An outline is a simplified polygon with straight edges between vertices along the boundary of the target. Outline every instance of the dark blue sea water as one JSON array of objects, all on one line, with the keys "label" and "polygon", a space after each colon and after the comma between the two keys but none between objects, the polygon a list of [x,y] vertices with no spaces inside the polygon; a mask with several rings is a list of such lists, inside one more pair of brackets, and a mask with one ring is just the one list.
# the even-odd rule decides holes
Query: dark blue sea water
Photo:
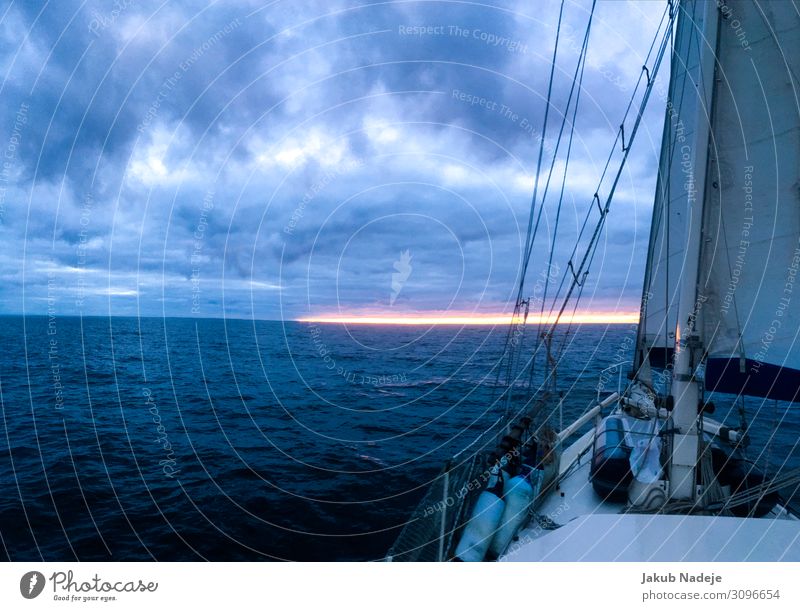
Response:
[{"label": "dark blue sea water", "polygon": [[[369,560],[382,558],[446,457],[475,441],[497,414],[493,368],[502,350],[506,328],[344,326],[260,321],[133,318],[0,317],[0,487],[0,547],[9,560]],[[575,328],[559,370],[559,384],[566,392],[565,421],[583,411],[592,401],[601,369],[629,357],[633,327],[592,325]],[[760,410],[753,427],[756,444],[781,421],[766,461],[797,465],[798,414],[771,403]],[[617,387],[611,375],[606,387]]]}]

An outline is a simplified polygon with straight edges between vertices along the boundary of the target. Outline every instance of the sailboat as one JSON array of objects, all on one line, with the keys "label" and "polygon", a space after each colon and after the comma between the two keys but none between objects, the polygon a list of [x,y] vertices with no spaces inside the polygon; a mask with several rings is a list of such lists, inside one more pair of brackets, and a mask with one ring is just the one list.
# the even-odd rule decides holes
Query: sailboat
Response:
[{"label": "sailboat", "polygon": [[[796,501],[800,478],[798,469],[757,469],[766,448],[750,448],[746,401],[800,403],[800,14],[792,2],[682,0],[669,3],[615,142],[607,172],[592,199],[585,240],[577,245],[565,268],[565,285],[553,300],[555,314],[539,325],[530,359],[517,350],[522,341],[507,341],[500,366],[507,385],[496,403],[503,411],[494,428],[445,464],[385,558],[392,561],[713,561],[800,561],[800,507]],[[669,57],[670,75],[640,314],[630,372],[614,391],[602,396],[573,422],[556,427],[552,415],[564,407],[556,385],[561,315],[579,300],[603,226],[611,213],[615,188],[655,83],[664,56]],[[729,394],[740,407],[741,421],[734,425],[713,420],[712,393]],[[509,338],[523,338],[532,300],[524,297],[526,258]],[[576,111],[591,19],[564,116]],[[526,254],[530,258],[543,203],[534,190]],[[516,382],[527,379],[538,354],[545,355],[546,372],[522,394]]]}]

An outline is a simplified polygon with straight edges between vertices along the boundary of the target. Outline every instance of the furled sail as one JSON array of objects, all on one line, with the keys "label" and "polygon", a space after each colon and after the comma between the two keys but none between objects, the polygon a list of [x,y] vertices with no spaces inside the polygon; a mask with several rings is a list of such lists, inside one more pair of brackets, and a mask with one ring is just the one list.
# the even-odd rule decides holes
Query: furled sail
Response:
[{"label": "furled sail", "polygon": [[[647,359],[654,367],[664,367],[671,361],[675,338],[677,290],[683,259],[682,240],[674,238],[685,234],[684,216],[679,213],[679,207],[672,205],[669,173],[671,147],[665,147],[662,151],[657,188],[656,201],[654,205],[644,291],[642,301],[637,357],[637,368]],[[666,141],[673,126],[666,125],[663,137]]]},{"label": "furled sail", "polygon": [[[715,41],[705,41],[699,21],[702,10],[684,5],[679,9],[687,12],[686,17],[678,20],[673,46],[670,80],[663,133],[642,300],[635,364],[637,371],[647,359],[650,365],[663,368],[670,363],[674,349],[680,281],[683,269],[687,264],[685,251],[687,207],[687,163],[693,155],[687,154],[686,146],[694,140],[697,130],[708,130],[707,120],[711,104],[710,88],[701,86],[710,75],[703,74],[702,59]],[[704,126],[699,119],[707,118]]]},{"label": "furled sail", "polygon": [[705,385],[708,390],[800,402],[800,183],[800,14],[793,2],[760,2],[728,0],[721,2],[716,74],[704,209],[703,235],[697,292],[700,340],[706,351]]}]

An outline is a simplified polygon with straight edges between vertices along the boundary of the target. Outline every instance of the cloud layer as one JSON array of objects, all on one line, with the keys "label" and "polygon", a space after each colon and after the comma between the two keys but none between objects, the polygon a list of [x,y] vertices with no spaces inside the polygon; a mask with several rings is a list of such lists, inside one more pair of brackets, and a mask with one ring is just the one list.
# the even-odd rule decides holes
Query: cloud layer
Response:
[{"label": "cloud layer", "polygon": [[[12,2],[0,20],[3,171],[0,177],[0,275],[0,312],[73,314],[293,318],[315,314],[450,311],[502,312],[511,310],[528,215],[559,3],[363,2],[153,2],[119,0],[113,5],[103,2]],[[556,250],[563,269],[661,16],[661,6],[631,3],[599,3],[594,19]],[[663,111],[657,98],[647,113],[638,144],[625,173],[585,291],[585,310],[637,310]],[[588,15],[589,2],[566,2],[545,151],[552,151]],[[563,161],[558,161],[531,270],[531,285],[546,263]]]}]

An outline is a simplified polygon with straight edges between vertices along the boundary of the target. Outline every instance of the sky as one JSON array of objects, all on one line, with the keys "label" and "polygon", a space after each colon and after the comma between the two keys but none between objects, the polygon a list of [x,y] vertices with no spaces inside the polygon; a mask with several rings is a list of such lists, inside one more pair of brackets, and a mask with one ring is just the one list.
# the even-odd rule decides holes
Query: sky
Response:
[{"label": "sky", "polygon": [[[75,1],[43,2],[0,2],[0,149],[0,313],[225,317],[272,319],[336,316],[498,315],[513,309],[531,198],[560,2],[356,1]],[[662,3],[599,2],[595,11],[555,249],[550,295],[560,280],[663,11]],[[628,313],[638,311],[664,109],[662,96],[654,96],[619,186],[580,304],[581,312]],[[542,165],[549,168],[591,2],[566,0]],[[542,293],[565,158],[559,154],[528,276],[529,293]]]}]

